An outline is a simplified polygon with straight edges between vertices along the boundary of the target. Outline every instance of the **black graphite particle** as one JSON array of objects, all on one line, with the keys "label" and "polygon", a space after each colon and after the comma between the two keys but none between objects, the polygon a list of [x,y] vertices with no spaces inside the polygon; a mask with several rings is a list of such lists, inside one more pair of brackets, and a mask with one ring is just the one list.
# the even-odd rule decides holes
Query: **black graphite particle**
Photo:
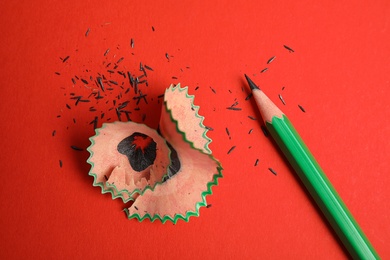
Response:
[{"label": "black graphite particle", "polygon": [[77,146],[72,145],[71,148],[76,151],[83,151],[83,149]]},{"label": "black graphite particle", "polygon": [[277,173],[274,169],[270,168],[268,168],[270,172],[274,174],[276,177]]},{"label": "black graphite particle", "polygon": [[228,150],[227,154],[230,154],[236,147],[237,146],[233,146]]},{"label": "black graphite particle", "polygon": [[239,111],[243,109],[242,108],[234,107],[227,107],[226,109],[235,111]]},{"label": "black graphite particle", "polygon": [[267,62],[267,64],[269,64],[277,57],[275,56],[271,57]]},{"label": "black graphite particle", "polygon": [[231,138],[230,133],[228,128],[226,127],[225,129],[227,134],[229,138],[230,140]]},{"label": "black graphite particle", "polygon": [[147,70],[153,71],[153,68],[149,67],[151,66],[145,65],[144,64],[144,68],[149,69]]},{"label": "black graphite particle", "polygon": [[281,94],[278,94],[279,98],[283,104],[284,106],[285,104],[285,102]]},{"label": "black graphite particle", "polygon": [[285,49],[287,49],[290,53],[293,52],[294,52],[294,50],[288,46],[287,45],[283,45]]},{"label": "black graphite particle", "polygon": [[66,56],[62,61],[64,64],[70,57],[70,56]]},{"label": "black graphite particle", "polygon": [[98,118],[99,117],[95,116],[94,120],[89,123],[92,124],[93,124],[93,128],[96,129],[97,127],[98,122]]}]

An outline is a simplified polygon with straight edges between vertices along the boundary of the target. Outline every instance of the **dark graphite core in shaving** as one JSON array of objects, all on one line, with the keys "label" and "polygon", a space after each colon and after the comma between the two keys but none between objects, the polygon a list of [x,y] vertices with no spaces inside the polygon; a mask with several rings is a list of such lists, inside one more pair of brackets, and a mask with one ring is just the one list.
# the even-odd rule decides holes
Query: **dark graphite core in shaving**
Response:
[{"label": "dark graphite core in shaving", "polygon": [[139,172],[144,170],[154,163],[156,156],[156,149],[157,145],[152,138],[144,134],[136,132],[131,135],[125,138],[117,145],[117,149],[119,153],[124,154],[128,159],[129,163],[133,170]]},{"label": "dark graphite core in shaving", "polygon": [[169,148],[171,152],[170,155],[171,163],[168,168],[168,172],[166,176],[163,180],[163,182],[164,182],[175,175],[180,169],[181,167],[181,163],[178,156],[177,152],[169,142],[166,142],[168,147]]}]

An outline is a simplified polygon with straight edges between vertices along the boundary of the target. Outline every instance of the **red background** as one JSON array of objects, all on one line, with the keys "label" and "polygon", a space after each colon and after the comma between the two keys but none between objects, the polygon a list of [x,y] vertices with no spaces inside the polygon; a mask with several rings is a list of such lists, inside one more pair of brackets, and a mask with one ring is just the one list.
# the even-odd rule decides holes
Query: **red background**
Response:
[{"label": "red background", "polygon": [[[382,258],[390,258],[389,185],[390,126],[388,120],[390,116],[390,62],[389,35],[390,1],[364,1],[264,1],[151,1],[1,1],[0,79],[1,77],[0,114],[2,131],[0,160],[3,177],[1,188],[0,253],[1,259],[28,258],[152,258],[213,258],[220,259],[255,258],[346,259],[347,254],[271,141],[262,134],[259,120],[250,120],[247,115],[259,118],[252,101],[245,101],[248,90],[242,74],[247,73],[290,118]],[[160,107],[157,98],[172,82],[188,85],[190,94],[196,94],[195,103],[201,107],[200,114],[206,117],[204,123],[215,130],[208,132],[213,141],[210,147],[224,166],[224,177],[206,200],[212,207],[200,209],[200,217],[176,224],[145,221],[127,220],[121,202],[100,194],[100,189],[92,186],[92,177],[88,176],[87,151],[78,152],[71,149],[72,144],[86,149],[94,132],[90,123],[96,115],[87,109],[93,104],[80,104],[76,107],[68,94],[73,91],[86,96],[90,90],[72,87],[72,75],[90,75],[85,71],[104,72],[103,61],[115,60],[125,57],[122,65],[137,73],[140,60],[154,69],[148,76],[149,87],[142,88],[149,98],[148,105],[141,103],[139,113],[133,112],[132,120],[142,122],[142,114],[146,113],[146,124],[156,128]],[[106,112],[107,116],[98,122],[98,126],[116,114],[101,102],[96,113]],[[134,109],[133,91],[123,96]],[[241,111],[226,110],[237,99]],[[282,45],[290,46],[295,52],[290,54]],[[265,64],[273,55],[277,57],[270,65]],[[277,98],[282,93],[286,106]],[[307,110],[304,114],[298,107],[298,103]],[[134,39],[134,49],[130,48],[130,38]],[[68,56],[69,60],[63,63],[60,58]],[[269,166],[277,172],[276,176],[269,171]],[[226,152],[235,144],[235,148],[230,154]],[[225,134],[228,126],[231,139]],[[104,58],[107,47],[111,52]],[[85,37],[87,27],[91,32]],[[269,71],[260,73],[267,66]],[[253,166],[258,157],[259,165]]]}]

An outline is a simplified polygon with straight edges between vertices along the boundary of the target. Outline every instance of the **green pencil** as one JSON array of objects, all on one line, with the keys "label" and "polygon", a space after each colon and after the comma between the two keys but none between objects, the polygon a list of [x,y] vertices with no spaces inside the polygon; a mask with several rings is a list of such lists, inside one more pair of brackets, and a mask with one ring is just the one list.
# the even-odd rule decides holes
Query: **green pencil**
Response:
[{"label": "green pencil", "polygon": [[247,75],[245,75],[263,119],[269,132],[294,169],[304,185],[313,198],[332,227],[350,254],[353,259],[379,259],[378,255],[357,223],[313,156],[310,152],[289,120],[284,114],[254,83]]}]

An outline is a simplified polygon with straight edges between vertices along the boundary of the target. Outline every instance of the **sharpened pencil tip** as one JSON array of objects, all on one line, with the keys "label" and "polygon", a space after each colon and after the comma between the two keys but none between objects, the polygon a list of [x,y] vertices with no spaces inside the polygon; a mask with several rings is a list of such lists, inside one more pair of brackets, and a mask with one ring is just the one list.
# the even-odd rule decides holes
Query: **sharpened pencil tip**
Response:
[{"label": "sharpened pencil tip", "polygon": [[251,90],[257,89],[261,89],[245,74],[244,74],[248,83],[249,87],[250,85]]}]

